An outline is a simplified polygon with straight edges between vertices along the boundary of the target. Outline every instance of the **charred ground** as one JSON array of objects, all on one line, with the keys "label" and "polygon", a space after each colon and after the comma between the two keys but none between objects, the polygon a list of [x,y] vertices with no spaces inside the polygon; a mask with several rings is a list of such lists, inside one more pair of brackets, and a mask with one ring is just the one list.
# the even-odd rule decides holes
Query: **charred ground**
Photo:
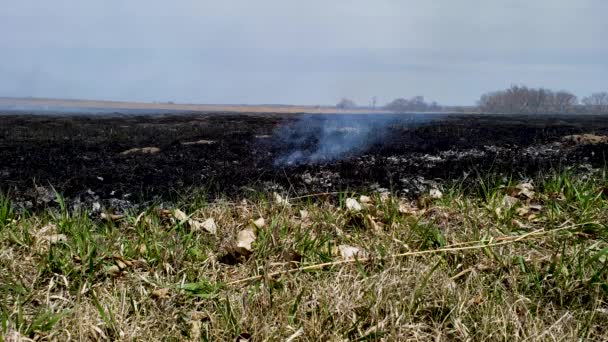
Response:
[{"label": "charred ground", "polygon": [[[195,188],[204,188],[210,197],[221,195],[238,196],[252,190],[288,192],[292,197],[312,193],[351,190],[371,191],[375,188],[386,188],[406,196],[416,196],[437,183],[456,181],[475,182],[479,175],[496,174],[520,178],[533,177],[549,169],[584,165],[595,167],[605,165],[606,141],[565,141],[564,136],[590,133],[599,136],[608,135],[608,117],[590,116],[420,115],[355,115],[351,116],[263,114],[182,114],[178,115],[123,116],[119,115],[83,116],[0,115],[0,191],[8,194],[24,207],[45,206],[52,201],[51,186],[73,203],[96,203],[119,210],[150,200],[170,200]],[[364,142],[331,158],[321,158],[311,162],[304,158],[291,163],[280,160],[296,151],[304,156],[313,154],[322,142],[321,132],[329,124],[336,129],[332,137],[339,142],[352,133],[350,127],[366,127]],[[151,151],[131,150],[145,147],[159,148]]]}]

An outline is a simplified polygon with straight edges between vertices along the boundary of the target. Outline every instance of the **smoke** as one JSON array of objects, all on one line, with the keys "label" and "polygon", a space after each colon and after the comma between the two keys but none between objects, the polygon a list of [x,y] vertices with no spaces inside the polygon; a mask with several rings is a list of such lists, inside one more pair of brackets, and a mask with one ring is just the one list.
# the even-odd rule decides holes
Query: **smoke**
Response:
[{"label": "smoke", "polygon": [[381,115],[377,114],[361,115],[337,115],[304,115],[294,122],[280,128],[274,135],[282,149],[274,162],[275,166],[284,166],[327,163],[359,155],[367,151],[374,146],[380,146],[391,139],[391,135],[395,133],[392,127],[417,124],[429,120],[429,116],[422,114],[400,115]]}]

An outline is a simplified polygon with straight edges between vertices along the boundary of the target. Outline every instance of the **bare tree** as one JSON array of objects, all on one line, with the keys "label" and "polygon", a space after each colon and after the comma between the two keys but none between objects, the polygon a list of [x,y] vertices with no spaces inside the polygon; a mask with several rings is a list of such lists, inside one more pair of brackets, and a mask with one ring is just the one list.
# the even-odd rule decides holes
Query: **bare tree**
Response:
[{"label": "bare tree", "polygon": [[583,98],[581,102],[585,106],[587,111],[591,113],[604,113],[604,114],[608,113],[608,92],[598,92],[600,93],[595,93],[587,97]]},{"label": "bare tree", "polygon": [[508,114],[512,113],[523,114],[560,114],[573,112],[577,102],[577,97],[569,92],[565,91],[554,92],[550,90],[541,88],[536,89],[515,85],[506,90],[498,91],[482,95],[478,103],[480,110],[489,113],[504,113]]},{"label": "bare tree", "polygon": [[342,98],[340,102],[336,105],[336,108],[343,109],[349,109],[356,108],[356,103],[353,101],[347,98]]},{"label": "bare tree", "polygon": [[385,105],[385,109],[392,111],[402,112],[409,111],[425,112],[426,111],[437,111],[441,109],[441,107],[438,103],[434,101],[429,104],[425,100],[423,96],[415,96],[410,99],[398,98]]},{"label": "bare tree", "polygon": [[553,107],[557,113],[572,113],[578,103],[578,97],[566,91],[559,91],[554,94],[553,103]]}]

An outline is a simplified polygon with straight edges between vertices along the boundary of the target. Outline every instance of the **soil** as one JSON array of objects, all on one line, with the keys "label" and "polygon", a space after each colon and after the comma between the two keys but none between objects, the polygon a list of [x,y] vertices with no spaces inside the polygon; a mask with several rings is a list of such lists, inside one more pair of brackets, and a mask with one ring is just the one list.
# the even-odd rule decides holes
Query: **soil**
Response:
[{"label": "soil", "polygon": [[54,190],[63,195],[72,206],[83,206],[92,211],[109,208],[119,211],[151,201],[170,201],[197,188],[204,188],[210,199],[218,196],[239,197],[250,191],[275,191],[295,196],[324,192],[351,190],[369,191],[387,189],[412,197],[451,181],[477,182],[479,175],[496,174],[521,178],[533,177],[548,170],[571,166],[595,168],[604,166],[607,148],[608,116],[467,115],[381,115],[217,114],[65,116],[19,115],[9,113],[0,116],[0,190],[14,199],[20,207],[31,209],[55,205]]}]

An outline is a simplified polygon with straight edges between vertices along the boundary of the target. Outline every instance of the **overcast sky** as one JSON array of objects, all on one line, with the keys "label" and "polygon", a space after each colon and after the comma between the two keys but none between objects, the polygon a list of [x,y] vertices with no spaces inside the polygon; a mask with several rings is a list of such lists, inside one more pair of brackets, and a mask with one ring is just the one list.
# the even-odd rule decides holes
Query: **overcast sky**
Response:
[{"label": "overcast sky", "polygon": [[513,83],[569,90],[581,96],[598,90],[608,90],[608,0],[295,0],[162,0],[0,0],[0,96],[24,96],[194,103],[237,103],[334,104],[342,97],[350,97],[360,104],[368,104],[373,95],[382,103],[397,97],[423,95],[444,104],[474,104],[481,93],[507,87]]}]

